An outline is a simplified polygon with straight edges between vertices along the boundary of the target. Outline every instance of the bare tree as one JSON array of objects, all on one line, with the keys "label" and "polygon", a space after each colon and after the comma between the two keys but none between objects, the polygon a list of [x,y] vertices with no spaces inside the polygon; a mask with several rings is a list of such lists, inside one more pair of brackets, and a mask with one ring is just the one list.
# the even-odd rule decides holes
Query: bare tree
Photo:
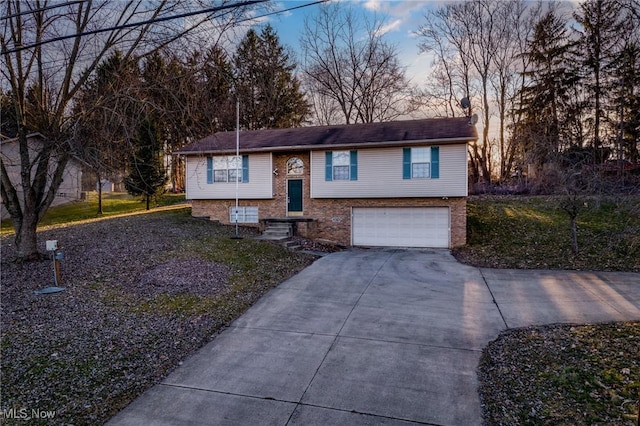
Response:
[{"label": "bare tree", "polygon": [[598,205],[603,201],[603,183],[601,177],[594,168],[586,166],[580,163],[570,165],[566,165],[560,170],[555,178],[559,193],[559,207],[569,218],[571,249],[574,254],[579,254],[579,243],[578,239],[579,231],[577,218],[591,205],[595,204]]},{"label": "bare tree", "polygon": [[114,182],[123,171],[128,157],[129,146],[128,141],[132,139],[136,128],[136,123],[142,119],[138,100],[139,74],[137,61],[131,58],[126,60],[118,50],[100,63],[93,74],[81,89],[74,100],[73,115],[83,119],[77,120],[73,130],[73,138],[84,142],[75,145],[75,153],[94,174],[97,182],[98,202],[97,214],[103,214],[102,197],[102,181],[106,178]]},{"label": "bare tree", "polygon": [[[499,43],[494,15],[499,7],[499,2],[492,0],[476,0],[472,2],[450,3],[425,14],[425,22],[417,32],[421,39],[420,46],[423,51],[435,53],[441,66],[448,62],[457,63],[457,72],[447,74],[449,79],[456,79],[448,84],[451,98],[456,86],[456,98],[480,99],[480,107],[476,109],[482,113],[482,138],[479,144],[472,144],[470,148],[472,172],[476,181],[481,177],[488,183],[491,178],[490,160],[491,150],[489,136],[489,123],[491,115],[490,104],[490,80],[493,70],[495,52]],[[469,109],[469,114],[473,111]]]},{"label": "bare tree", "polygon": [[[509,177],[513,169],[517,145],[512,142],[508,131],[513,128],[513,109],[516,93],[526,83],[517,77],[527,66],[527,58],[522,55],[535,18],[541,8],[540,4],[531,5],[521,0],[500,1],[496,0],[475,0],[466,2],[449,3],[427,12],[424,17],[424,22],[415,33],[420,37],[418,45],[423,52],[434,54],[434,66],[432,74],[430,93],[437,93],[430,100],[438,102],[437,111],[445,110],[448,115],[460,114],[458,101],[465,96],[471,100],[471,107],[466,113],[471,114],[475,112],[481,116],[482,137],[479,143],[470,146],[470,166],[474,181],[489,182],[494,175],[502,179]],[[497,137],[491,137],[490,127],[497,128]]]},{"label": "bare tree", "polygon": [[[63,173],[71,156],[83,142],[74,138],[73,126],[81,117],[69,115],[70,109],[80,89],[101,61],[117,46],[126,58],[148,52],[177,40],[184,42],[194,29],[201,28],[204,23],[222,21],[229,23],[242,9],[235,3],[223,1],[215,8],[209,8],[207,13],[193,16],[188,20],[182,19],[179,24],[167,18],[179,13],[204,7],[197,2],[172,2],[165,0],[154,2],[131,0],[125,2],[89,1],[52,4],[43,0],[7,0],[2,2],[3,25],[0,36],[2,55],[3,92],[10,92],[15,116],[20,156],[20,178],[17,183],[12,181],[4,163],[0,161],[0,193],[13,221],[18,256],[22,259],[39,258],[36,231],[37,225],[53,201],[63,178]],[[46,142],[33,154],[28,146],[27,133],[37,131],[46,137]]]},{"label": "bare tree", "polygon": [[321,7],[317,15],[305,20],[305,27],[301,40],[304,62],[304,78],[306,85],[311,93],[318,121],[329,124],[337,120],[348,123],[369,122],[391,120],[411,112],[414,105],[411,101],[414,95],[398,58],[396,47],[385,41],[383,31],[383,22],[377,18],[372,21],[364,19],[343,3],[335,2]]}]

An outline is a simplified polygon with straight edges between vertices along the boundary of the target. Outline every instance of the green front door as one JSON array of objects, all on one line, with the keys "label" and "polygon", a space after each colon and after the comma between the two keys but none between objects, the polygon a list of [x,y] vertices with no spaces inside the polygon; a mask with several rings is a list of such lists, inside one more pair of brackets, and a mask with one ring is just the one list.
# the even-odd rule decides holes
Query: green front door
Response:
[{"label": "green front door", "polygon": [[300,179],[291,179],[287,181],[287,213],[290,215],[301,215],[303,211],[303,206],[302,202],[303,198],[303,181]]}]

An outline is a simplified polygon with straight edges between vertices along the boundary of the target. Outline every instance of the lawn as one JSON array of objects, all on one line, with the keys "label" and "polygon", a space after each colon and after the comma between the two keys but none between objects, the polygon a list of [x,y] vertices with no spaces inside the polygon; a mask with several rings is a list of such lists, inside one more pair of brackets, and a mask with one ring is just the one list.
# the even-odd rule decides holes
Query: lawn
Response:
[{"label": "lawn", "polygon": [[[585,325],[555,325],[508,330],[484,348],[478,372],[484,420],[486,425],[637,425],[640,396],[640,322]],[[585,198],[577,219],[579,251],[576,255],[571,251],[569,218],[560,207],[561,197],[512,197],[483,196],[468,198],[468,245],[453,251],[459,260],[476,266],[502,268],[640,271],[640,197]]]},{"label": "lawn", "polygon": [[640,397],[640,322],[587,325],[556,325],[509,330],[487,346],[483,351],[479,367],[479,391],[483,404],[485,424],[490,425],[618,425],[637,426]]},{"label": "lawn", "polygon": [[[161,380],[186,357],[206,343],[270,289],[313,262],[314,256],[289,251],[281,246],[253,239],[255,230],[240,228],[242,239],[233,239],[236,229],[191,217],[189,209],[177,209],[53,227],[39,231],[38,240],[56,239],[64,249],[61,285],[66,288],[65,292],[37,296],[34,291],[52,285],[51,261],[16,263],[11,261],[15,253],[11,234],[2,237],[0,344],[1,374],[0,417],[8,413],[55,412],[54,422],[32,420],[28,424],[102,424],[146,389]],[[24,424],[24,420],[0,418],[1,424]]]},{"label": "lawn", "polygon": [[[180,361],[208,341],[272,287],[308,265],[314,258],[250,238],[255,231],[241,228],[244,239],[233,240],[234,229],[190,217],[188,209],[119,217],[115,214],[144,210],[144,204],[124,194],[111,194],[105,198],[105,214],[114,218],[96,221],[96,200],[50,209],[42,225],[39,235],[39,240],[58,239],[65,250],[62,266],[64,293],[36,297],[32,292],[51,283],[50,261],[22,264],[10,262],[13,251],[11,235],[2,236],[0,351],[2,382],[0,409],[56,411],[56,423],[99,425],[178,365]],[[484,349],[479,369],[479,386],[486,424],[611,424],[634,425],[638,411],[636,403],[640,384],[640,323],[631,322],[620,324],[552,326],[507,331]],[[587,200],[578,218],[580,253],[572,254],[569,241],[569,220],[559,207],[558,197],[470,197],[468,204],[468,245],[454,251],[459,260],[484,267],[578,269],[640,271],[640,198]]]},{"label": "lawn", "polygon": [[[58,206],[53,207],[48,210],[39,225],[40,228],[55,225],[78,222],[99,218],[103,218],[127,213],[140,212],[145,210],[146,206],[144,200],[138,197],[134,197],[126,193],[104,193],[102,202],[103,208],[103,213],[98,215],[98,196],[96,191],[86,192],[88,198],[83,201],[77,201]],[[152,206],[157,207],[162,207],[186,202],[184,194],[163,194],[157,198]],[[11,220],[7,219],[2,221],[0,228],[0,233],[5,234],[14,232]]]},{"label": "lawn", "polygon": [[630,197],[585,198],[581,203],[581,210],[577,219],[579,252],[575,255],[571,249],[570,223],[567,215],[560,207],[561,197],[514,197],[482,196],[469,198],[467,208],[467,228],[468,242],[467,246],[454,250],[454,255],[461,261],[478,266],[505,268],[640,271],[640,197]]}]

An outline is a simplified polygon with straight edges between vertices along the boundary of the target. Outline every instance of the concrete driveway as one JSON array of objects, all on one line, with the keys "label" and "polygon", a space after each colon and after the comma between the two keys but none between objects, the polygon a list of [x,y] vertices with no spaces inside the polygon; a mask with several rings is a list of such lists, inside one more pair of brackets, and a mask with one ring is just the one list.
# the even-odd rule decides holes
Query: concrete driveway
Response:
[{"label": "concrete driveway", "polygon": [[110,425],[397,425],[420,424],[443,425],[478,425],[482,423],[476,372],[482,348],[507,328],[550,323],[577,323],[640,319],[640,274],[478,269],[460,264],[446,250],[400,249],[355,249],[326,256],[267,294],[218,337],[195,354],[157,386],[149,390],[111,420]]}]

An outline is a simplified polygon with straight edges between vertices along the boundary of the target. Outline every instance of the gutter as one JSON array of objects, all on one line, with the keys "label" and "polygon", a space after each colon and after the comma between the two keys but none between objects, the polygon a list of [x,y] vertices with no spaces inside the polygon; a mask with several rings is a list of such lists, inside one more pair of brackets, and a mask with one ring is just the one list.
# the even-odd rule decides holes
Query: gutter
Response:
[{"label": "gutter", "polygon": [[[277,152],[300,151],[323,151],[344,148],[371,148],[394,147],[400,147],[418,145],[444,145],[453,144],[470,143],[478,140],[477,137],[461,137],[457,138],[450,138],[396,141],[353,143],[317,145],[310,144],[301,145],[251,148],[240,149],[240,153],[262,153]],[[172,155],[183,155],[187,156],[192,155],[219,154],[235,154],[235,149],[229,148],[229,149],[186,151],[172,152]]]}]

